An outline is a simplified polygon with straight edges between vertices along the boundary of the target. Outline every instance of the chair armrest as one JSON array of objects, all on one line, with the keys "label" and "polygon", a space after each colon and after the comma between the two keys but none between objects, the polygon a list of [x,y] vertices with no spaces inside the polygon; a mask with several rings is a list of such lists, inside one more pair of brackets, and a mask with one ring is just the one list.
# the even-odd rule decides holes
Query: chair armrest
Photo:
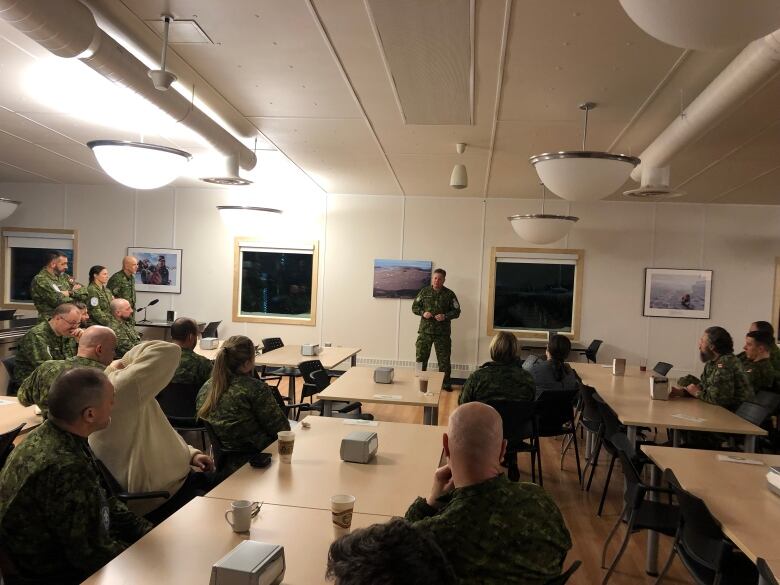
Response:
[{"label": "chair armrest", "polygon": [[343,407],[334,410],[337,412],[342,414],[351,412],[358,409],[362,408],[362,403],[358,402],[352,402]]},{"label": "chair armrest", "polygon": [[168,491],[151,491],[149,492],[140,492],[136,493],[122,492],[116,495],[117,498],[122,501],[153,499],[159,498],[163,499],[167,499],[171,496]]},{"label": "chair armrest", "polygon": [[649,492],[661,493],[674,494],[674,491],[671,489],[658,486],[649,486],[645,485],[645,490]]}]

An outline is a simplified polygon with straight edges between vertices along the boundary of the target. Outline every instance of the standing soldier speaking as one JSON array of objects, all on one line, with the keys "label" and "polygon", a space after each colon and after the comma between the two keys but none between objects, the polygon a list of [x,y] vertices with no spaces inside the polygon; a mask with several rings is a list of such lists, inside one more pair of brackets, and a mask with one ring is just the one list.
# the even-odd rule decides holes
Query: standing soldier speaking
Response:
[{"label": "standing soldier speaking", "polygon": [[458,318],[460,314],[460,305],[454,292],[443,286],[446,278],[446,271],[440,268],[433,271],[432,284],[421,289],[418,293],[412,305],[412,312],[421,317],[416,344],[416,362],[423,362],[423,369],[427,369],[432,344],[435,348],[439,371],[444,372],[443,390],[452,391],[450,378],[451,370],[450,360],[451,350],[451,320]]}]

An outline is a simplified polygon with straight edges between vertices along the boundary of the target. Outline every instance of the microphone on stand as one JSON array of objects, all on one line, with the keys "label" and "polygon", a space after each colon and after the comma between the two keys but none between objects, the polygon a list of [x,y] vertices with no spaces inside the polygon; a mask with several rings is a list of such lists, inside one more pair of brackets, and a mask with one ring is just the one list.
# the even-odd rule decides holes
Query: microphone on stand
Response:
[{"label": "microphone on stand", "polygon": [[143,323],[148,322],[146,311],[149,307],[154,305],[158,303],[160,299],[153,299],[144,307],[139,308],[135,311],[137,312],[144,311],[144,318],[138,323]]}]

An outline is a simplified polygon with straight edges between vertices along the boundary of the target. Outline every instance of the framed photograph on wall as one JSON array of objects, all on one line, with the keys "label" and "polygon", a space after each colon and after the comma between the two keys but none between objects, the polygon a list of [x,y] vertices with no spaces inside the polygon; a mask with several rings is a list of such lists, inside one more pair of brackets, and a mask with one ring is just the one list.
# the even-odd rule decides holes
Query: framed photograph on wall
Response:
[{"label": "framed photograph on wall", "polygon": [[430,284],[432,272],[432,261],[427,261],[380,259],[374,259],[373,298],[394,298],[411,299],[415,298],[420,289]]},{"label": "framed photograph on wall", "polygon": [[138,269],[135,276],[135,282],[136,290],[142,292],[172,293],[181,294],[181,271],[182,249],[128,247],[128,255],[136,257],[138,261]]},{"label": "framed photograph on wall", "polygon": [[644,316],[655,317],[664,317],[706,319],[710,318],[712,270],[653,268],[645,268]]}]

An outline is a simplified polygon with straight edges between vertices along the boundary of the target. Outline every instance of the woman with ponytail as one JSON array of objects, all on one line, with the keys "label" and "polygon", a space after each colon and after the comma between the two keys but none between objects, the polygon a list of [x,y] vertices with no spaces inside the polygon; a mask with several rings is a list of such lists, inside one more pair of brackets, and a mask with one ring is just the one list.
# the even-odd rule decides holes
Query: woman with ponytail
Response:
[{"label": "woman with ponytail", "polygon": [[112,318],[112,314],[110,308],[110,304],[114,297],[106,285],[108,281],[108,272],[105,266],[99,265],[91,266],[89,273],[89,283],[86,288],[87,293],[86,304],[91,324],[110,326]]},{"label": "woman with ponytail", "polygon": [[546,360],[534,355],[530,356],[523,364],[523,368],[531,374],[536,384],[536,396],[538,397],[542,392],[550,390],[575,390],[579,388],[580,380],[577,374],[566,362],[571,350],[571,341],[563,335],[556,334],[550,337],[546,351]]},{"label": "woman with ponytail", "polygon": [[253,342],[245,336],[232,336],[224,342],[215,360],[211,377],[202,387],[197,398],[198,417],[209,422],[226,449],[243,451],[247,454],[229,454],[225,474],[231,473],[249,460],[253,451],[259,452],[275,441],[279,431],[290,430],[289,422],[273,395],[273,390],[265,383],[253,376],[255,365],[255,348]]}]

